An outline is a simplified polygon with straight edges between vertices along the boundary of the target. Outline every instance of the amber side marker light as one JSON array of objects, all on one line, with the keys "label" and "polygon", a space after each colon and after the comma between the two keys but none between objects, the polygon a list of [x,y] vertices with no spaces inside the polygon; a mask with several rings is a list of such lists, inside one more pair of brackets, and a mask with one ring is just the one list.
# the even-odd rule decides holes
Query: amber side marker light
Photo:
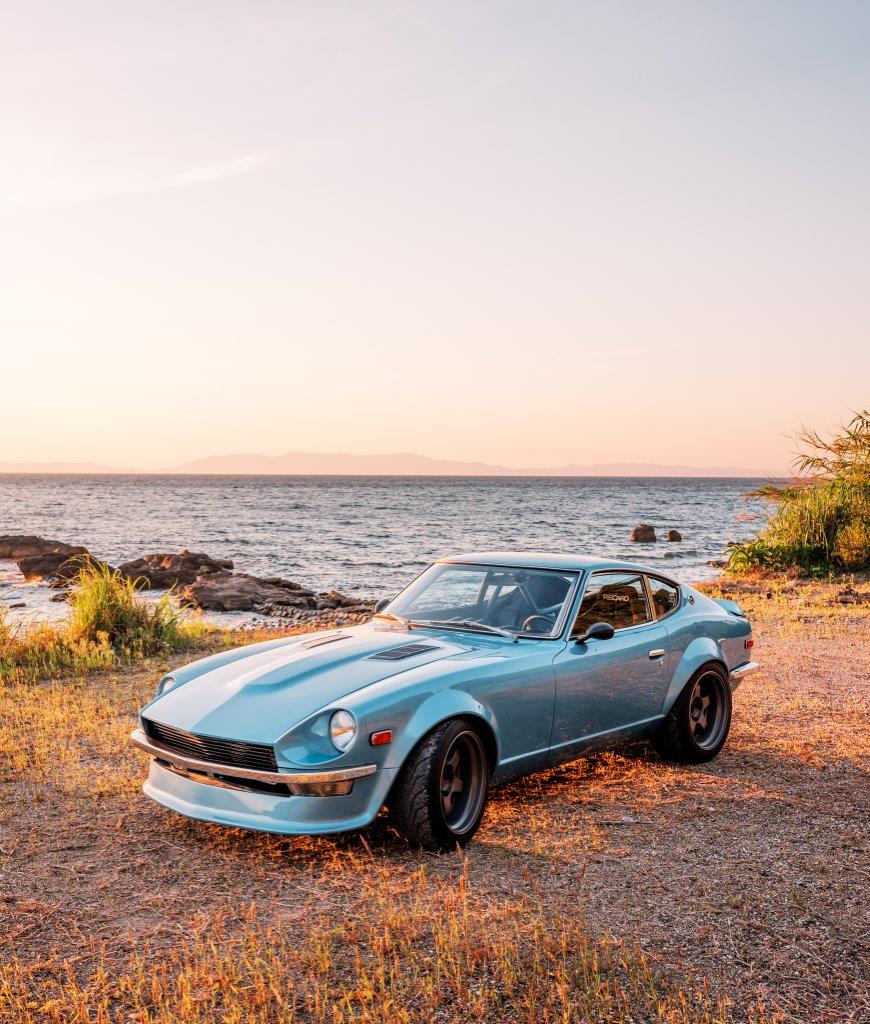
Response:
[{"label": "amber side marker light", "polygon": [[373,746],[385,745],[390,743],[393,737],[393,734],[391,730],[384,730],[370,734],[370,744]]},{"label": "amber side marker light", "polygon": [[749,639],[745,640],[744,645],[745,649],[750,649],[754,646],[754,641],[752,639]]}]

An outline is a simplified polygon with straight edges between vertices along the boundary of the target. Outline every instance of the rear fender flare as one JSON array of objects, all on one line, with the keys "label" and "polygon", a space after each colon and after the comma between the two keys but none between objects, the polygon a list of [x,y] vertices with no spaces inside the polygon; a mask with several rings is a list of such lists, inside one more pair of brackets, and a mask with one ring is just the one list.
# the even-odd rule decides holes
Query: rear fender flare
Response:
[{"label": "rear fender flare", "polygon": [[669,714],[685,686],[698,669],[704,665],[713,662],[721,666],[727,676],[728,672],[726,660],[719,644],[709,637],[698,637],[691,642],[684,652],[673,675],[667,692],[662,710],[663,715]]}]

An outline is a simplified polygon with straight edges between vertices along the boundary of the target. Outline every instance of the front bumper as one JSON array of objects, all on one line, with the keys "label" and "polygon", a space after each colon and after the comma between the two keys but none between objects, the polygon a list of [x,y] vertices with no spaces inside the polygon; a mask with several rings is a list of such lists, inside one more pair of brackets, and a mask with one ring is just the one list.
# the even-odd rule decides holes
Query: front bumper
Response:
[{"label": "front bumper", "polygon": [[[232,769],[209,762],[201,762],[167,750],[137,730],[131,736],[133,742],[154,756],[142,792],[161,805],[191,818],[225,825],[281,834],[320,834],[360,829],[371,822],[385,802],[396,773],[396,769],[379,769],[374,765],[320,772],[253,772],[248,769]],[[302,782],[355,780],[351,793],[343,796],[304,796],[282,795],[236,787],[217,781],[200,781],[203,773],[213,773],[225,777],[229,774],[241,779],[255,777],[258,782]]]},{"label": "front bumper", "polygon": [[739,684],[749,675],[759,670],[761,666],[757,663],[751,661],[739,666],[738,666],[730,672],[729,680],[732,691],[736,689]]},{"label": "front bumper", "polygon": [[137,728],[130,734],[130,740],[137,746],[159,759],[184,770],[210,775],[291,786],[296,783],[304,785],[350,781],[373,774],[378,770],[374,764],[332,770],[295,772],[268,771],[218,764],[184,755],[148,737],[143,730]]}]

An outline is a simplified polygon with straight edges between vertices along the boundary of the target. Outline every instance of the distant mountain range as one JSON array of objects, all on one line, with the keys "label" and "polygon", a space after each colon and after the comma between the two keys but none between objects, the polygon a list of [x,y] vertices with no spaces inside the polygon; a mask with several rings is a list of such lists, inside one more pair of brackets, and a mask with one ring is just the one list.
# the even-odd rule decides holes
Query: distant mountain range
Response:
[{"label": "distant mountain range", "polygon": [[241,475],[386,475],[409,476],[605,476],[674,477],[739,477],[760,478],[788,475],[763,470],[757,467],[719,466],[702,467],[651,463],[616,463],[584,465],[573,464],[551,467],[510,467],[485,463],[438,459],[411,453],[372,455],[357,455],[337,453],[288,452],[282,455],[238,454],[206,457],[156,471],[125,469],[88,463],[0,463],[0,473],[62,473],[79,474],[138,473]]}]

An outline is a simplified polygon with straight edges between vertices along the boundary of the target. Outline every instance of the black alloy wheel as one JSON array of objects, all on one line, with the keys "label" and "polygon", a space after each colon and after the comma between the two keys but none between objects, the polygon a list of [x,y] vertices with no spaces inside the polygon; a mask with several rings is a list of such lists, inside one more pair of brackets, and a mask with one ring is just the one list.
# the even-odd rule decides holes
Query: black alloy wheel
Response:
[{"label": "black alloy wheel", "polygon": [[689,720],[693,738],[700,749],[707,750],[717,747],[722,735],[728,724],[727,705],[724,695],[721,675],[717,672],[709,672],[699,677],[695,682],[689,698]]},{"label": "black alloy wheel", "polygon": [[457,836],[467,832],[479,817],[486,794],[486,758],[482,743],[477,733],[470,729],[465,729],[454,738],[443,760],[439,787],[443,817],[448,828]]},{"label": "black alloy wheel", "polygon": [[732,697],[726,669],[718,664],[710,663],[697,671],[686,685],[653,742],[667,759],[697,763],[708,761],[717,755],[726,741],[732,720]]}]

